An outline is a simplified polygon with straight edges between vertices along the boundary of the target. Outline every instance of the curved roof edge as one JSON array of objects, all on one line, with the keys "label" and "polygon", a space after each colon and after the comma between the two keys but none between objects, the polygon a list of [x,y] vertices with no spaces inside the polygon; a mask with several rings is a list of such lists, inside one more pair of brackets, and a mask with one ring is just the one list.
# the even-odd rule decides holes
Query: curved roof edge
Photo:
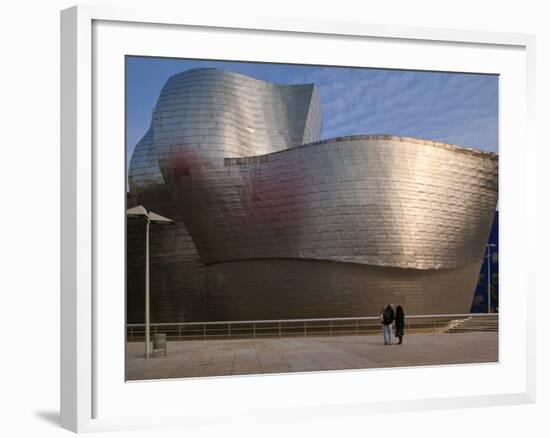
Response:
[{"label": "curved roof edge", "polygon": [[380,140],[406,142],[444,149],[491,160],[492,161],[498,161],[498,153],[485,151],[470,147],[462,146],[413,137],[381,134],[366,135],[354,135],[330,138],[321,140],[316,142],[299,145],[286,149],[263,155],[259,155],[247,157],[235,158],[225,158],[224,162],[230,164],[242,164],[254,161],[274,155],[302,148],[306,148],[328,143],[353,141],[358,140]]},{"label": "curved roof edge", "polygon": [[168,77],[167,82],[174,78],[201,71],[214,71],[225,75],[238,77],[247,80],[251,82],[258,82],[269,86],[284,87],[301,87],[305,88],[310,87],[316,88],[316,83],[303,83],[291,84],[275,82],[268,81],[260,79],[240,73],[232,71],[226,70],[221,69],[213,67],[196,67],[198,68],[193,68],[182,71],[183,72],[176,73]]}]

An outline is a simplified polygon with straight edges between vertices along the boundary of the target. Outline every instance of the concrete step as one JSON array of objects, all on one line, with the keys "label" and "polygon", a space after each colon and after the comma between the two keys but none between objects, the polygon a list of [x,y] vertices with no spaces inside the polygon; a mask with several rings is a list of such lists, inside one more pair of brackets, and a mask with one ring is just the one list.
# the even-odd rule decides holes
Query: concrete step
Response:
[{"label": "concrete step", "polygon": [[479,332],[498,332],[499,327],[498,314],[470,317],[458,320],[451,321],[443,333]]}]

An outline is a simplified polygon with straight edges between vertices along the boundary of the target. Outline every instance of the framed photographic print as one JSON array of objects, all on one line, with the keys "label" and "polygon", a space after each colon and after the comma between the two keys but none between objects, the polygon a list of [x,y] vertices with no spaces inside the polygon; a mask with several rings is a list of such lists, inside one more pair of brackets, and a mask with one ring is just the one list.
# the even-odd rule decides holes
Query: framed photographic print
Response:
[{"label": "framed photographic print", "polygon": [[534,204],[533,147],[531,132],[534,42],[532,36],[355,24],[264,21],[220,22],[204,17],[75,6],[62,12],[62,427],[77,431],[234,421],[252,414],[260,418],[292,411],[292,416],[336,415],[393,409],[402,410],[528,402],[534,398],[534,321],[526,315],[531,298],[528,262],[522,257],[534,242],[534,226],[527,207]]}]

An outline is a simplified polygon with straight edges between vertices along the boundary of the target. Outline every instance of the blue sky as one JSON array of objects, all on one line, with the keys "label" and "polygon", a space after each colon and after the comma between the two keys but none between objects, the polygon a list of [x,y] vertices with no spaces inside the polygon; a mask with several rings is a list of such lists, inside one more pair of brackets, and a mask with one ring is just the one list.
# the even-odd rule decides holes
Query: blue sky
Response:
[{"label": "blue sky", "polygon": [[210,61],[181,60],[160,58],[128,57],[126,62],[127,136],[127,158],[129,159],[135,145],[148,129],[153,108],[163,85],[171,75],[191,68],[214,67],[247,75],[266,81],[289,84],[304,83],[316,83],[320,97],[323,116],[322,138],[359,134],[387,134],[418,137],[490,151],[498,152],[498,77],[493,75],[469,74],[333,67]]}]

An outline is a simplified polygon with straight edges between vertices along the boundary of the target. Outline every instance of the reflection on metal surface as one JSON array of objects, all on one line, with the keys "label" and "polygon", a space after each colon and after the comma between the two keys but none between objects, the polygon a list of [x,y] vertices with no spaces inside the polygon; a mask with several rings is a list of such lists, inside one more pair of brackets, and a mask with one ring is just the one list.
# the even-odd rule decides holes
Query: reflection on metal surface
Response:
[{"label": "reflection on metal surface", "polygon": [[[498,155],[421,139],[381,135],[368,135],[319,140],[322,120],[319,99],[314,85],[277,85],[214,69],[196,69],[172,76],[163,88],[155,108],[150,129],[136,147],[129,167],[130,203],[142,204],[177,221],[171,230],[158,230],[158,241],[152,244],[152,284],[157,290],[152,309],[154,321],[163,322],[208,320],[331,317],[375,315],[386,302],[402,303],[409,313],[453,313],[469,311],[498,195]],[[140,225],[128,222],[128,322],[140,322],[140,247],[133,230]]]}]

